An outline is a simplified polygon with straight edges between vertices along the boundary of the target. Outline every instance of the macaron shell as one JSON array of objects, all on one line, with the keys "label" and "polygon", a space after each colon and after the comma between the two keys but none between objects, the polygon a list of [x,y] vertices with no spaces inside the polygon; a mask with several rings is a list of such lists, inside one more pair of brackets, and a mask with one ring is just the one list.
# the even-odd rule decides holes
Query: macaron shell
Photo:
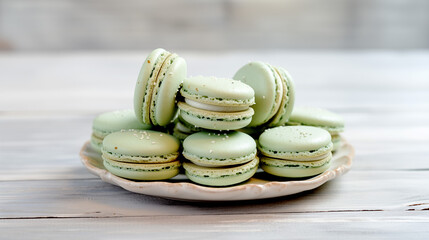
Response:
[{"label": "macaron shell", "polygon": [[258,126],[267,122],[278,110],[281,100],[282,86],[280,78],[276,72],[271,69],[268,65],[262,62],[252,62],[245,65],[237,71],[233,78],[247,84],[252,87],[255,93],[255,103],[253,106],[255,113],[249,126],[251,127]]},{"label": "macaron shell", "polygon": [[121,110],[103,113],[95,117],[93,121],[93,134],[102,140],[104,137],[113,132],[119,131],[123,129],[149,129],[153,126],[145,124],[138,121],[133,110],[129,109]]},{"label": "macaron shell", "polygon": [[134,156],[138,157],[159,156],[171,154],[178,152],[180,144],[177,138],[168,134],[160,132],[149,130],[135,130],[131,131],[122,131],[113,133],[104,138],[103,143],[103,151],[104,151],[118,155]]},{"label": "macaron shell", "polygon": [[256,154],[256,144],[253,138],[244,133],[236,131],[231,131],[227,133],[201,132],[195,133],[186,138],[183,144],[183,156],[197,165],[206,166],[221,166],[241,164],[249,161],[255,158]]},{"label": "macaron shell", "polygon": [[251,178],[256,172],[258,168],[259,158],[255,158],[249,162],[242,165],[237,166],[233,167],[228,167],[212,168],[199,166],[189,162],[182,163],[186,173],[186,175],[190,180],[199,184],[210,186],[227,186],[237,184],[245,181]]},{"label": "macaron shell", "polygon": [[330,161],[332,158],[332,154],[329,154],[327,157],[318,161],[309,162],[291,161],[287,161],[273,158],[265,157],[261,157],[260,165],[263,170],[268,173],[272,175],[283,177],[296,178],[307,177],[317,175],[327,170],[330,166]]},{"label": "macaron shell", "polygon": [[117,176],[129,179],[138,180],[145,180],[149,181],[158,180],[163,180],[171,178],[175,176],[179,173],[179,169],[181,165],[180,161],[176,161],[167,163],[159,164],[138,164],[118,162],[111,160],[107,159],[103,157],[104,160],[103,163],[106,169],[113,174]]},{"label": "macaron shell", "polygon": [[176,114],[177,110],[176,101],[176,96],[182,83],[185,78],[187,74],[187,66],[186,61],[182,58],[173,53],[171,57],[167,58],[162,68],[158,77],[158,84],[156,85],[152,95],[151,118],[153,125],[165,126],[171,122],[174,118]]},{"label": "macaron shell", "polygon": [[311,126],[315,126],[323,128],[330,132],[332,134],[338,133],[344,131],[344,119],[339,115],[325,109],[312,107],[302,107],[298,106],[294,108],[294,109],[290,117],[289,121],[295,124],[298,124]]},{"label": "macaron shell", "polygon": [[105,150],[102,147],[101,152],[103,157],[119,162],[134,163],[165,163],[175,161],[178,157],[180,152],[176,152],[168,154],[151,156],[137,155],[128,155],[109,152]]},{"label": "macaron shell", "polygon": [[144,62],[139,74],[136,84],[135,88],[134,97],[134,109],[137,119],[141,122],[146,124],[150,124],[150,116],[147,105],[149,105],[151,96],[150,85],[150,81],[157,77],[160,66],[163,62],[161,57],[169,54],[166,50],[159,48],[151,52]]},{"label": "macaron shell", "polygon": [[183,102],[179,102],[178,106],[180,110],[180,117],[189,123],[202,128],[214,130],[233,130],[242,128],[246,126],[251,122],[252,116],[254,112],[252,108],[248,108],[247,110],[238,112],[213,112],[195,108]]},{"label": "macaron shell", "polygon": [[207,104],[225,106],[241,106],[252,105],[254,102],[254,90],[246,84],[232,79],[224,78],[208,77],[198,76],[185,79],[181,91],[181,95],[186,98]]}]

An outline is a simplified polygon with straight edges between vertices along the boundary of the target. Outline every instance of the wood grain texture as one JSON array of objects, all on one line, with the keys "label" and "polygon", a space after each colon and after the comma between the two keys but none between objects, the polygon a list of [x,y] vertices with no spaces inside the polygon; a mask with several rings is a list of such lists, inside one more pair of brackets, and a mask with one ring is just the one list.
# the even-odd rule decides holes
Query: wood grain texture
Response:
[{"label": "wood grain texture", "polygon": [[88,172],[80,163],[78,153],[83,143],[89,139],[93,117],[100,112],[131,107],[134,82],[145,53],[85,53],[41,55],[37,54],[0,54],[0,198],[0,231],[5,239],[22,239],[30,233],[33,239],[55,238],[59,236],[69,239],[81,232],[87,232],[83,238],[115,238],[125,236],[130,239],[146,236],[153,238],[219,238],[254,239],[264,237],[284,239],[286,235],[297,239],[326,238],[332,235],[348,238],[390,239],[425,238],[428,233],[425,229],[429,221],[429,160],[429,81],[429,52],[264,52],[229,52],[208,54],[189,52],[180,54],[188,60],[189,75],[232,76],[235,70],[249,60],[261,60],[286,67],[295,79],[297,91],[297,104],[325,107],[342,115],[346,121],[345,137],[356,149],[356,155],[352,169],[349,173],[314,190],[292,196],[258,201],[207,203],[188,203],[135,194],[103,182]]},{"label": "wood grain texture", "polygon": [[364,172],[353,171],[348,174],[324,185],[315,190],[296,195],[267,200],[215,203],[190,203],[164,199],[132,193],[96,179],[84,179],[21,181],[12,181],[4,182],[0,187],[0,204],[7,207],[0,214],[0,218],[44,217],[99,217],[134,216],[203,215],[221,214],[290,213],[333,212],[378,211],[395,211],[404,214],[408,211],[423,211],[429,207],[429,190],[416,183],[429,178],[429,173],[425,171],[420,171],[413,173],[399,171],[378,171]]},{"label": "wood grain texture", "polygon": [[[1,235],[8,239],[42,239],[51,238],[72,239],[79,235],[79,239],[123,239],[125,235],[127,239],[245,239],[283,239],[287,238],[300,239],[328,239],[334,236],[349,239],[361,239],[363,235],[367,239],[424,239],[428,237],[427,227],[428,219],[422,219],[423,214],[416,213],[411,216],[406,217],[378,212],[360,212],[351,214],[347,213],[269,214],[244,214],[191,216],[147,217],[130,217],[75,219],[64,218],[60,219],[24,219],[0,221],[0,230],[6,234]],[[49,230],[45,227],[49,225]]]}]

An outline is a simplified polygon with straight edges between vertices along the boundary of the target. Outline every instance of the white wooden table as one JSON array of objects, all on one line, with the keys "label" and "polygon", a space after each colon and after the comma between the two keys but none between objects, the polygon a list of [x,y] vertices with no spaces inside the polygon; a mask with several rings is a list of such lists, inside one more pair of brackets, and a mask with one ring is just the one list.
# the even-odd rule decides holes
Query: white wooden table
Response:
[{"label": "white wooden table", "polygon": [[98,238],[155,239],[209,239],[213,238],[256,239],[308,239],[312,238],[393,239],[429,239],[429,52],[242,52],[203,53],[186,51],[179,54],[187,60],[189,75],[210,75],[231,77],[240,66],[251,60],[260,60],[285,67],[296,80],[297,104],[324,107],[343,115],[346,121],[345,137],[357,149],[352,171],[315,190],[291,196],[260,201],[213,203],[188,203],[135,194],[104,182],[89,173],[81,164],[78,153],[83,143],[90,138],[92,119],[101,112],[132,107],[133,88],[140,66],[148,52],[22,54],[4,53],[0,55],[0,239],[94,239]]}]

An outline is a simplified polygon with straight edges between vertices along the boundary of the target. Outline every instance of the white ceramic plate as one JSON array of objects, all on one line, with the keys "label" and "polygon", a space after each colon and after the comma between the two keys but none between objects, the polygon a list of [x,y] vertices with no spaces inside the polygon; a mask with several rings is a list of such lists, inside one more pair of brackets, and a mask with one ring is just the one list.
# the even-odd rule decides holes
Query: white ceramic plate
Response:
[{"label": "white ceramic plate", "polygon": [[354,148],[342,138],[342,146],[335,152],[331,161],[331,167],[325,172],[312,178],[302,179],[287,179],[274,177],[267,174],[260,170],[250,180],[239,185],[228,187],[208,187],[195,184],[189,181],[183,173],[167,181],[155,181],[149,182],[129,180],[113,175],[104,168],[100,154],[95,151],[88,142],[84,144],[80,152],[81,160],[85,167],[92,173],[98,176],[104,181],[121,187],[132,192],[148,195],[179,200],[192,201],[230,201],[245,200],[264,199],[289,195],[317,188],[328,181],[333,179],[346,173],[351,167],[354,154]]}]

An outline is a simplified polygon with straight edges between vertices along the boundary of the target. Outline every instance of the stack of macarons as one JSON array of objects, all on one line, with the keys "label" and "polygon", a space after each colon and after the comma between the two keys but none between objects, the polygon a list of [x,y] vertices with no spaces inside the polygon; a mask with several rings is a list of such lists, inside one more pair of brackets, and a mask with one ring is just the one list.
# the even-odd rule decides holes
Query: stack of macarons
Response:
[{"label": "stack of macarons", "polygon": [[94,120],[91,142],[94,148],[101,149],[105,168],[113,174],[124,178],[136,180],[162,180],[176,176],[182,164],[186,175],[193,182],[208,186],[228,186],[244,182],[254,175],[259,166],[267,173],[277,176],[291,178],[299,178],[317,175],[328,169],[333,149],[339,148],[339,133],[343,131],[344,121],[337,115],[320,109],[302,108],[294,108],[295,94],[294,84],[290,75],[285,69],[261,62],[250,62],[239,69],[232,78],[224,78],[200,76],[187,77],[187,66],[184,59],[163,49],[155,49],[146,58],[139,73],[134,94],[134,111],[128,109],[120,121],[113,117],[101,115]]}]

